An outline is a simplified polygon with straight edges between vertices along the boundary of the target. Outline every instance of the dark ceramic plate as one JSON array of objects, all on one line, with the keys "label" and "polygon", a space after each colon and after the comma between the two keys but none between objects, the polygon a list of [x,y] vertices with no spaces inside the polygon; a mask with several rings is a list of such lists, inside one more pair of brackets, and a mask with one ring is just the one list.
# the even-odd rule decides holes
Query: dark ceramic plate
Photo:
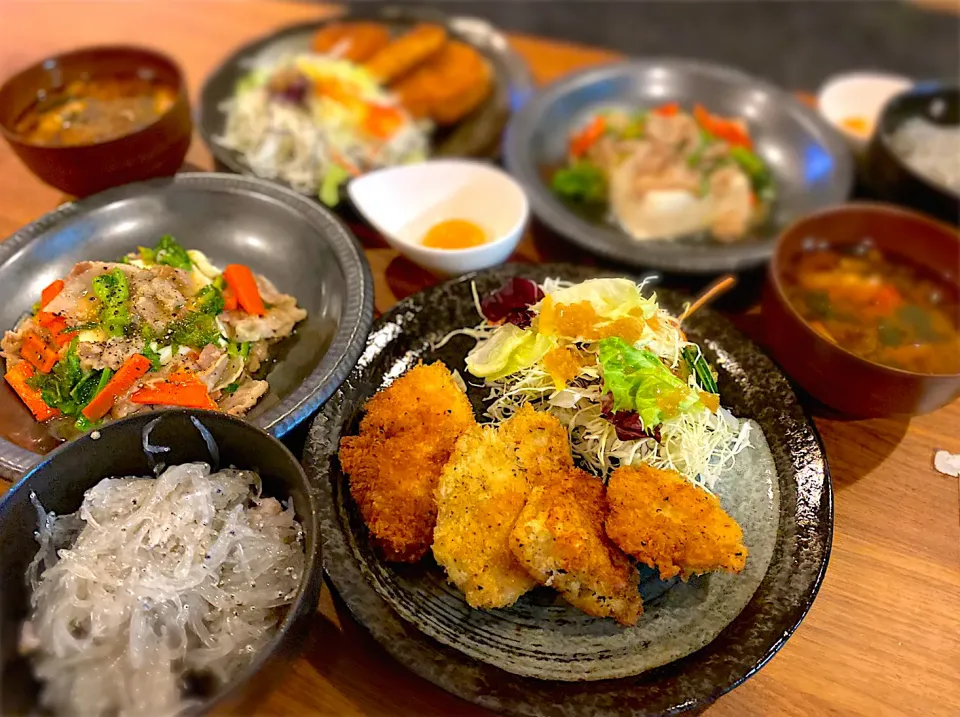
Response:
[{"label": "dark ceramic plate", "polygon": [[935,125],[957,128],[960,124],[960,86],[926,82],[917,85],[895,97],[885,106],[867,150],[863,180],[870,190],[879,198],[922,211],[955,225],[960,225],[960,195],[949,187],[916,171],[902,159],[892,142],[893,135],[907,121],[913,118],[921,118]]},{"label": "dark ceramic plate", "polygon": [[251,174],[240,153],[217,144],[215,138],[224,132],[227,114],[221,109],[222,103],[232,98],[237,82],[248,73],[250,64],[255,58],[274,57],[308,50],[312,36],[321,28],[334,22],[359,19],[377,21],[388,25],[397,36],[422,21],[445,25],[452,36],[477,48],[488,60],[493,68],[494,89],[489,98],[476,110],[454,126],[437,130],[432,138],[432,155],[436,157],[466,157],[489,158],[498,155],[502,131],[510,114],[532,90],[532,81],[522,61],[510,50],[502,36],[486,23],[470,18],[452,18],[438,11],[399,7],[380,9],[354,5],[348,15],[288,27],[245,46],[234,53],[206,80],[200,94],[198,124],[201,135],[218,163],[236,173]]},{"label": "dark ceramic plate", "polygon": [[[685,325],[718,369],[723,402],[737,415],[755,420],[769,443],[768,470],[753,472],[759,483],[741,493],[755,509],[732,513],[742,522],[758,575],[708,576],[684,584],[660,582],[645,574],[641,589],[648,609],[636,628],[622,629],[605,620],[586,618],[543,589],[528,594],[509,610],[471,611],[430,558],[414,566],[386,564],[373,551],[335,454],[340,436],[356,434],[365,401],[379,388],[419,361],[440,360],[463,373],[463,359],[473,340],[458,336],[437,351],[432,344],[451,330],[478,323],[470,286],[473,281],[482,296],[516,274],[539,280],[553,276],[577,282],[604,274],[596,269],[566,265],[513,265],[465,276],[406,299],[376,323],[358,365],[314,421],[306,446],[306,470],[319,485],[325,569],[355,617],[403,664],[447,690],[489,708],[526,715],[663,714],[703,706],[742,682],[772,657],[803,618],[815,596],[826,567],[832,536],[832,489],[818,436],[785,379],[764,354],[717,315],[703,310]],[[657,294],[667,309],[678,310],[683,298],[663,290]],[[479,416],[486,390],[470,385],[469,395]],[[732,495],[720,495],[726,507]]]},{"label": "dark ceramic plate", "polygon": [[[539,92],[511,119],[504,141],[504,160],[509,171],[523,183],[529,194],[532,210],[550,228],[587,250],[625,264],[685,273],[715,273],[738,270],[765,263],[773,251],[773,240],[781,227],[814,210],[846,200],[853,183],[852,157],[844,141],[816,112],[777,87],[736,70],[689,60],[671,59],[648,59],[608,65],[571,74]],[[656,106],[673,100],[689,111],[698,102],[715,114],[746,119],[757,151],[772,172],[777,194],[769,220],[744,240],[728,244],[702,238],[637,241],[607,220],[585,217],[555,196],[543,177],[565,161],[569,134],[598,110],[614,106],[636,109]]]},{"label": "dark ceramic plate", "polygon": [[[268,372],[269,392],[247,416],[251,422],[280,437],[313,413],[337,388],[359,356],[372,320],[373,286],[366,260],[350,232],[329,212],[289,190],[259,179],[217,174],[183,174],[175,177],[120,187],[62,207],[27,226],[0,244],[0,331],[12,328],[52,280],[65,276],[78,260],[115,260],[141,245],[153,247],[164,233],[176,236],[186,247],[203,251],[217,266],[243,262],[295,297],[309,315],[293,335],[276,346],[276,361]],[[0,473],[14,477],[41,459],[41,454],[55,445],[44,425],[36,423],[5,382],[0,388]]]},{"label": "dark ceramic plate", "polygon": [[[159,414],[141,414],[103,427],[97,440],[87,435],[53,452],[6,494],[0,504],[0,566],[5,584],[0,618],[2,641],[2,690],[0,694],[0,713],[7,715],[37,714],[38,684],[32,679],[28,662],[17,654],[20,626],[29,609],[29,595],[24,577],[27,565],[39,549],[34,537],[38,515],[29,498],[34,492],[46,510],[62,515],[79,509],[85,491],[106,477],[151,475],[152,464],[143,449],[142,429]],[[152,445],[170,447],[163,459],[169,466],[198,461],[213,463],[205,440],[190,419],[196,417],[211,434],[218,449],[220,466],[235,466],[257,471],[263,480],[264,494],[283,500],[292,498],[296,515],[304,530],[306,565],[300,589],[273,639],[233,681],[215,694],[199,695],[199,704],[183,713],[192,717],[206,713],[214,706],[233,706],[223,714],[236,713],[245,698],[267,691],[276,683],[284,663],[296,657],[318,601],[322,579],[316,500],[299,462],[279,441],[240,419],[205,411],[177,410],[164,412],[159,423],[149,432]]]}]

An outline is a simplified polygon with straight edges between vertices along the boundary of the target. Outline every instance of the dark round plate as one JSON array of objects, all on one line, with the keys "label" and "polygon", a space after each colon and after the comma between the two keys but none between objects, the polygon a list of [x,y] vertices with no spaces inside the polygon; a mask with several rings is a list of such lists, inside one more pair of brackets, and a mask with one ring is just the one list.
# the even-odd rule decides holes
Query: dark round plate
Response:
[{"label": "dark round plate", "polygon": [[[673,59],[648,59],[608,65],[570,74],[539,92],[510,121],[504,141],[504,160],[508,170],[521,181],[529,193],[532,210],[547,226],[590,252],[625,264],[685,273],[716,273],[743,269],[763,263],[772,255],[774,240],[780,228],[809,212],[847,200],[853,180],[853,160],[844,140],[816,112],[777,87],[733,69],[689,60]],[[773,174],[777,195],[770,219],[744,240],[728,244],[700,238],[679,238],[675,240],[635,240],[611,223],[602,220],[592,221],[577,213],[555,196],[544,180],[545,173],[565,162],[569,133],[599,109],[612,106],[651,108],[672,100],[689,110],[698,102],[715,114],[746,119],[757,150]]]},{"label": "dark round plate", "polygon": [[[699,312],[684,325],[719,371],[722,400],[737,416],[753,419],[762,429],[771,451],[778,508],[770,522],[774,532],[767,568],[737,614],[711,629],[716,617],[707,615],[687,630],[711,633],[709,644],[679,659],[671,658],[672,644],[662,646],[669,663],[649,670],[638,669],[621,679],[595,679],[605,668],[604,659],[624,664],[636,653],[648,653],[659,646],[640,645],[625,654],[616,652],[617,629],[605,620],[600,632],[585,633],[586,621],[570,619],[570,611],[553,603],[546,593],[532,592],[509,610],[468,612],[455,590],[442,590],[443,574],[431,559],[413,566],[384,563],[372,549],[336,456],[340,436],[356,433],[364,404],[379,388],[419,361],[441,360],[462,372],[464,355],[474,342],[455,338],[437,351],[431,346],[449,331],[478,323],[470,284],[482,295],[516,274],[539,280],[553,276],[576,282],[607,274],[591,268],[568,265],[513,265],[465,276],[406,299],[376,323],[358,365],[314,421],[306,446],[305,467],[319,489],[325,569],[351,612],[393,656],[417,673],[451,692],[489,708],[525,715],[633,714],[660,715],[706,705],[753,674],[782,646],[810,608],[826,568],[832,537],[832,488],[819,438],[785,378],[757,347],[710,310]],[[651,614],[668,615],[661,607],[685,593],[691,613],[698,608],[702,594],[685,586],[659,583],[659,596],[646,581],[643,589]],[[565,640],[584,640],[584,657],[559,658],[556,647]],[[681,307],[682,296],[658,290],[659,300],[672,311]],[[486,391],[471,385],[469,395],[479,414]],[[457,634],[450,635],[446,623],[457,623]],[[592,650],[600,640],[610,650]]]},{"label": "dark round plate", "polygon": [[[128,185],[65,205],[21,229],[0,244],[0,331],[12,328],[50,282],[67,274],[76,262],[83,260],[116,260],[139,246],[153,246],[165,233],[175,236],[186,248],[202,250],[216,266],[242,262],[272,280],[280,289],[295,296],[309,316],[290,337],[277,345],[275,361],[266,377],[271,389],[247,416],[252,423],[280,437],[311,415],[335,391],[358,359],[372,321],[373,285],[366,259],[352,235],[333,214],[290,190],[259,179],[201,172]],[[51,447],[45,426],[37,423],[5,382],[0,388],[0,474],[16,476],[41,459],[38,450]]]},{"label": "dark round plate", "polygon": [[334,22],[359,19],[372,20],[387,24],[397,36],[422,21],[446,25],[451,36],[475,47],[486,57],[494,71],[494,89],[489,98],[476,110],[454,126],[436,130],[431,142],[432,155],[439,157],[467,157],[490,158],[499,154],[502,131],[510,114],[531,91],[533,82],[521,61],[508,47],[500,34],[488,25],[469,18],[452,18],[436,11],[399,7],[378,9],[355,5],[348,14],[319,21],[300,24],[286,28],[244,46],[226,60],[208,78],[201,89],[197,124],[202,138],[219,164],[235,173],[252,174],[239,152],[221,146],[215,139],[225,130],[226,114],[221,108],[222,103],[232,98],[236,83],[249,71],[249,63],[260,56],[275,56],[308,50],[311,38],[317,30]]}]

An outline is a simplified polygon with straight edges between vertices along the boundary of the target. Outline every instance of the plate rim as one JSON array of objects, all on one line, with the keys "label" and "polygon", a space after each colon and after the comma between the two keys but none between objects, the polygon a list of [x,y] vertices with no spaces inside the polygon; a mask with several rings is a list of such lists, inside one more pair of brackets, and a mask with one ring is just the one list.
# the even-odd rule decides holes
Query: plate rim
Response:
[{"label": "plate rim", "polygon": [[[255,177],[213,172],[185,172],[173,176],[118,186],[88,197],[65,203],[14,232],[0,243],[0,267],[4,266],[23,248],[60,224],[99,208],[155,191],[168,191],[173,187],[205,191],[241,191],[259,194],[296,212],[320,234],[324,235],[344,275],[345,286],[344,315],[337,332],[320,362],[299,386],[275,406],[251,423],[279,439],[304,421],[332,395],[352,370],[363,350],[373,319],[374,286],[369,264],[357,240],[344,222],[331,212],[290,189]],[[32,452],[0,436],[0,475],[16,478],[44,459],[44,455]]]},{"label": "plate rim", "polygon": [[[593,227],[583,222],[555,199],[537,173],[524,159],[531,135],[536,125],[534,118],[558,96],[573,87],[590,84],[611,73],[624,72],[634,73],[653,67],[667,65],[717,77],[725,77],[748,83],[765,91],[775,99],[793,108],[805,122],[817,128],[824,141],[829,144],[830,154],[837,168],[838,186],[846,188],[828,207],[848,200],[854,188],[854,163],[844,140],[819,114],[816,109],[805,105],[790,92],[768,81],[734,67],[678,56],[652,56],[627,58],[584,68],[564,75],[541,88],[510,119],[504,132],[502,155],[505,167],[524,187],[529,196],[532,213],[553,231],[591,254],[629,266],[690,274],[709,274],[753,268],[768,261],[783,227],[778,228],[768,237],[751,244],[719,244],[707,252],[690,251],[691,246],[677,244],[670,240],[650,240],[630,245],[628,235],[613,228]],[[596,244],[596,233],[621,235],[625,241],[611,246]],[[651,248],[663,249],[666,253],[642,251]]]},{"label": "plate rim", "polygon": [[[816,571],[804,585],[801,600],[784,611],[790,616],[783,632],[764,642],[764,652],[750,668],[724,684],[703,689],[695,698],[670,699],[670,706],[664,710],[644,711],[641,693],[648,696],[662,674],[692,661],[711,644],[671,663],[631,677],[591,682],[562,682],[519,676],[474,659],[432,638],[399,616],[368,582],[359,563],[354,562],[346,537],[342,534],[336,503],[337,489],[329,468],[336,451],[346,411],[344,392],[357,367],[314,419],[305,445],[304,467],[320,494],[321,538],[326,559],[324,568],[337,597],[348,609],[353,619],[402,665],[447,691],[482,706],[515,715],[576,714],[585,705],[573,703],[574,698],[590,699],[599,694],[609,699],[587,704],[594,714],[613,715],[625,713],[609,702],[615,696],[632,694],[635,698],[628,709],[634,714],[655,715],[674,714],[704,707],[752,677],[777,653],[805,619],[823,583],[831,553],[834,528],[834,499],[832,479],[821,435],[780,368],[755,343],[730,324],[730,329],[750,350],[766,357],[795,400],[791,412],[810,430],[822,469],[822,483],[812,530],[822,541],[822,551]],[[554,264],[513,264],[467,274],[406,297],[378,319],[372,328],[368,346],[374,346],[380,331],[434,291],[465,283],[490,272],[514,277],[534,266],[543,271],[563,272],[565,267],[591,271],[597,276],[637,276],[607,269],[558,263]],[[545,704],[543,699],[530,698],[530,686],[558,693],[558,702]],[[346,584],[354,593],[348,598],[339,587]],[[704,311],[729,325],[729,321],[708,309]],[[712,642],[718,642],[731,627],[732,622]],[[799,484],[796,497],[803,496]]]}]

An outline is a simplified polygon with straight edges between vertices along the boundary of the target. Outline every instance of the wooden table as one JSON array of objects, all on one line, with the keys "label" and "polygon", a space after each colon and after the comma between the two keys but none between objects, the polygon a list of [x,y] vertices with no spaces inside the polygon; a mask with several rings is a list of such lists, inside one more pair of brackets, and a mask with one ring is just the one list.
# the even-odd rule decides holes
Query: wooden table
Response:
[{"label": "wooden table", "polygon": [[[958,479],[935,473],[930,462],[935,448],[960,453],[960,401],[935,413],[909,421],[894,419],[857,421],[817,418],[826,447],[836,492],[836,530],[829,570],[816,604],[793,638],[762,672],[708,710],[711,715],[956,715],[960,713],[960,506]],[[214,66],[237,45],[283,25],[320,16],[325,11],[305,5],[267,2],[37,2],[0,0],[0,77],[48,54],[91,43],[136,42],[166,50],[182,63],[194,94]],[[325,588],[310,646],[272,695],[249,709],[265,715],[471,715],[485,712],[444,692],[397,665],[342,609],[338,612]],[[0,147],[0,236],[5,236],[58,205],[64,197],[31,176],[5,146]],[[361,235],[376,281],[376,304],[380,311],[433,280],[366,232]],[[513,35],[512,44],[529,63],[538,82],[549,81],[573,69],[616,59],[608,52]],[[554,237],[530,237],[520,246],[520,258],[581,258],[580,254]],[[200,167],[212,168],[210,154],[196,138],[187,160]],[[750,313],[738,322],[751,331]]]}]

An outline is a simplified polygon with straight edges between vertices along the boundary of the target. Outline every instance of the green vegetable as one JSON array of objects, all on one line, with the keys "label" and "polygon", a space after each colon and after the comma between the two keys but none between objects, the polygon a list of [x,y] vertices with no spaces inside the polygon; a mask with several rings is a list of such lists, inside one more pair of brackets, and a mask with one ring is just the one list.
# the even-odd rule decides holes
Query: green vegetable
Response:
[{"label": "green vegetable", "polygon": [[901,306],[896,313],[896,318],[903,324],[913,329],[918,339],[925,342],[935,343],[944,340],[944,337],[933,327],[930,314],[918,305],[909,303]]},{"label": "green vegetable", "polygon": [[475,376],[495,380],[532,366],[557,344],[553,338],[526,329],[522,329],[513,324],[503,324],[490,338],[476,346],[466,357],[466,366],[469,372]]},{"label": "green vegetable", "polygon": [[27,382],[30,386],[40,391],[44,401],[50,406],[58,409],[66,416],[79,416],[82,410],[98,392],[102,390],[112,374],[110,369],[83,372],[77,351],[78,339],[74,338],[64,357],[60,359],[49,374],[36,374]]},{"label": "green vegetable", "polygon": [[636,411],[646,431],[681,413],[703,407],[696,392],[678,378],[651,351],[644,349],[636,349],[621,339],[615,337],[600,340],[598,356],[603,376],[603,390],[613,395],[613,411]]},{"label": "green vegetable", "polygon": [[239,342],[231,341],[227,347],[228,356],[233,357],[238,356],[246,360],[249,356],[251,345],[249,342]]},{"label": "green vegetable", "polygon": [[34,316],[40,311],[41,307],[39,302],[37,302],[32,305],[31,312]]},{"label": "green vegetable", "polygon": [[129,288],[125,274],[118,268],[108,273],[95,277],[93,281],[94,294],[101,302],[100,323],[110,336],[123,336],[130,323],[129,302]]},{"label": "green vegetable", "polygon": [[220,290],[222,292],[226,287],[226,281],[222,274],[218,274],[213,280],[213,286]]},{"label": "green vegetable", "polygon": [[601,203],[606,201],[607,193],[607,182],[602,170],[588,161],[581,160],[574,163],[571,167],[559,169],[553,176],[551,183],[552,190],[561,197],[575,201],[587,203]]},{"label": "green vegetable", "polygon": [[717,385],[709,365],[702,353],[697,347],[687,346],[682,351],[682,355],[691,371],[695,376],[698,384],[703,391],[715,394],[719,393]]},{"label": "green vegetable", "polygon": [[152,370],[159,371],[162,367],[160,354],[151,347],[151,342],[147,341],[140,352],[143,356],[151,361],[152,365]]},{"label": "green vegetable", "polygon": [[648,113],[643,111],[639,111],[631,118],[620,134],[623,139],[640,139],[644,134]]},{"label": "green vegetable", "polygon": [[187,271],[191,270],[193,264],[186,250],[170,235],[166,235],[161,238],[156,247],[152,250],[144,247],[139,248],[141,259],[148,264],[162,264]]},{"label": "green vegetable", "polygon": [[201,289],[195,298],[196,309],[203,313],[216,316],[223,312],[224,308],[224,301],[222,293],[220,289],[213,285],[207,285]]},{"label": "green vegetable", "polygon": [[881,344],[885,346],[898,346],[902,344],[906,334],[902,329],[895,325],[881,323],[878,327],[878,338]]},{"label": "green vegetable", "polygon": [[730,156],[748,176],[754,190],[761,199],[765,200],[769,199],[773,189],[773,182],[770,172],[762,160],[750,150],[741,146],[734,146],[729,149]]},{"label": "green vegetable", "polygon": [[200,349],[210,344],[218,341],[221,335],[215,316],[198,311],[187,314],[167,327],[163,343],[168,343],[177,346],[188,346]]},{"label": "green vegetable", "polygon": [[329,207],[333,208],[340,202],[340,188],[350,177],[349,172],[344,168],[338,164],[333,164],[328,170],[323,178],[318,194],[319,200]]},{"label": "green vegetable", "polygon": [[97,321],[92,321],[81,324],[77,326],[69,327],[64,328],[60,333],[64,333],[79,332],[91,330],[98,328],[101,324]]},{"label": "green vegetable", "polygon": [[238,382],[233,382],[222,389],[222,393],[226,395],[230,395],[236,392],[240,385]]},{"label": "green vegetable", "polygon": [[246,93],[263,85],[268,81],[270,75],[270,71],[264,68],[260,68],[252,71],[243,76],[235,85],[235,93],[238,94]]}]

